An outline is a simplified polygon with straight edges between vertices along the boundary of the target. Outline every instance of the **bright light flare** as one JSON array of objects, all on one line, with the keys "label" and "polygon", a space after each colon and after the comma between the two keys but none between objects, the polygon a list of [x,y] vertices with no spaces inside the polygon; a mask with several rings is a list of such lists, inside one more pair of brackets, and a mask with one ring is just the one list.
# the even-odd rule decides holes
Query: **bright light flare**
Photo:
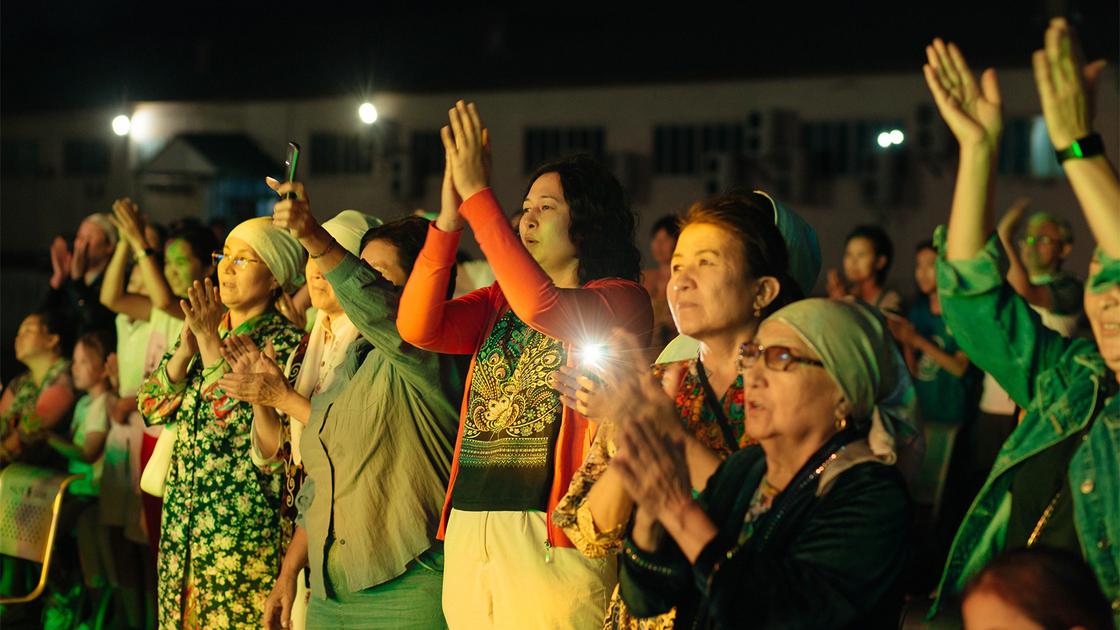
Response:
[{"label": "bright light flare", "polygon": [[112,128],[115,134],[122,137],[128,135],[131,128],[131,119],[127,116],[122,114],[115,117],[112,121]]},{"label": "bright light flare", "polygon": [[878,134],[877,139],[877,143],[881,148],[885,148],[889,147],[892,143],[889,133],[884,131]]},{"label": "bright light flare", "polygon": [[892,144],[897,145],[901,145],[904,141],[905,137],[903,132],[898,129],[894,129],[889,132],[889,138]]},{"label": "bright light flare", "polygon": [[374,123],[378,118],[378,112],[375,106],[372,103],[366,102],[361,104],[358,110],[359,117],[363,123],[369,125]]},{"label": "bright light flare", "polygon": [[583,346],[579,349],[577,354],[580,361],[585,367],[596,368],[601,368],[606,357],[606,349],[604,345],[591,343]]}]

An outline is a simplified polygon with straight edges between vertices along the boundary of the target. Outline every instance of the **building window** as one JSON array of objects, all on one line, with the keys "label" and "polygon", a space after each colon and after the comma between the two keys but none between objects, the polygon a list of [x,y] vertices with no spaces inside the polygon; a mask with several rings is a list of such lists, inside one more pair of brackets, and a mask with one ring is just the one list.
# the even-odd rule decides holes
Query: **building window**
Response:
[{"label": "building window", "polygon": [[368,174],[372,172],[374,157],[374,142],[372,138],[359,134],[315,133],[311,135],[309,158],[311,175]]},{"label": "building window", "polygon": [[670,125],[661,125],[654,128],[654,173],[660,175],[690,175],[698,173],[699,166],[696,128],[692,126]]},{"label": "building window", "polygon": [[604,127],[531,127],[524,130],[524,151],[523,168],[526,175],[547,161],[578,153],[585,153],[604,161],[606,144],[606,132]]},{"label": "building window", "polygon": [[411,135],[410,147],[411,167],[413,177],[422,182],[430,176],[435,175],[442,176],[445,158],[445,153],[441,138],[438,130],[434,131],[413,131]]},{"label": "building window", "polygon": [[93,176],[108,175],[110,168],[110,153],[108,144],[102,141],[90,140],[69,140],[64,143],[63,152],[63,166],[65,175],[78,176]]}]

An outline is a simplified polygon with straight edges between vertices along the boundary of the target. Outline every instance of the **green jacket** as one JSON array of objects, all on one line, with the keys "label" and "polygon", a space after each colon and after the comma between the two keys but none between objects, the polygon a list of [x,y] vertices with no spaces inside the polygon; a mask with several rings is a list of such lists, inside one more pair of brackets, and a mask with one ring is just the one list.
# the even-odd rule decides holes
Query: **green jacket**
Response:
[{"label": "green jacket", "polygon": [[[1023,462],[1088,427],[1068,466],[1069,489],[1073,500],[1074,521],[1083,556],[1094,571],[1102,590],[1120,619],[1120,439],[1120,397],[1115,395],[1116,381],[1091,340],[1064,338],[1043,326],[1037,313],[1004,281],[1005,255],[994,236],[974,259],[963,261],[938,260],[937,277],[944,319],[965,353],[981,368],[992,375],[1026,413],[1018,427],[1005,442],[982,489],[975,498],[953,541],[930,617],[936,614],[943,598],[958,596],[970,578],[979,572],[994,555],[1003,549],[1011,507],[1010,484]],[[1119,261],[1107,261],[1105,267],[1119,265]]]}]

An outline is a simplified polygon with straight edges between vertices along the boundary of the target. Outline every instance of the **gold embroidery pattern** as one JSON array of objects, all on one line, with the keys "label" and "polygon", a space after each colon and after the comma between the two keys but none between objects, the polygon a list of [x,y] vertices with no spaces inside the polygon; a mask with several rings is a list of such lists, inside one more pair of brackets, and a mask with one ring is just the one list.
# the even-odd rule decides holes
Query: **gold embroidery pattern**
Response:
[{"label": "gold embroidery pattern", "polygon": [[548,385],[549,375],[563,364],[566,355],[560,342],[530,328],[510,312],[501,318],[479,352],[471,383],[469,404],[459,465],[512,466],[540,466],[546,464],[549,451],[547,429],[560,418],[562,407],[558,394]]}]

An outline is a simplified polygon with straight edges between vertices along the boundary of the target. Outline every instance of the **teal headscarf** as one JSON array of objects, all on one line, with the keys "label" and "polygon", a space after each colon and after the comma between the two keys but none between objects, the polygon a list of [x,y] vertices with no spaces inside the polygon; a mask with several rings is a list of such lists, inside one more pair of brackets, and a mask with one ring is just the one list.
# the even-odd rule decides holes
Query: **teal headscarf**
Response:
[{"label": "teal headscarf", "polygon": [[795,302],[775,312],[766,320],[785,323],[795,330],[798,335],[820,358],[826,370],[839,387],[850,407],[851,416],[855,418],[870,418],[871,425],[867,441],[873,458],[885,464],[893,464],[897,461],[896,438],[908,443],[916,436],[918,429],[916,422],[916,396],[909,373],[881,315],[873,309],[854,301],[812,298]]}]

